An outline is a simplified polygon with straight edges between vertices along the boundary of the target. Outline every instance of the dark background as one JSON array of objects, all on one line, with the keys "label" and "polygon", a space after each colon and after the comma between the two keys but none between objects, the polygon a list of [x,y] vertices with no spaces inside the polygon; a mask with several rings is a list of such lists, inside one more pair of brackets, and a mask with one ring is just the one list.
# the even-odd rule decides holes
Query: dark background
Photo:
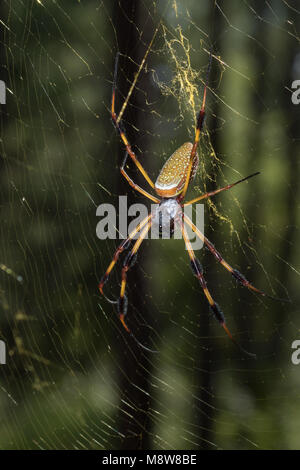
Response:
[{"label": "dark background", "polygon": [[[243,2],[180,2],[102,1],[91,0],[83,2],[5,1],[1,3],[1,78],[7,84],[7,104],[1,106],[1,132],[0,337],[7,345],[7,364],[0,366],[0,448],[5,449],[213,449],[300,448],[299,366],[291,364],[292,342],[299,338],[299,252],[298,248],[299,190],[299,108],[291,102],[291,83],[300,77],[298,3],[279,0]],[[157,26],[159,30],[123,117],[127,135],[144,166],[154,180],[166,158],[184,142],[193,139],[196,113],[201,104],[209,52],[214,51],[209,85],[206,126],[199,146],[200,164],[194,187],[189,190],[190,198],[260,170],[262,174],[206,203],[205,232],[228,262],[245,274],[257,287],[276,296],[291,299],[289,304],[261,298],[238,285],[204,248],[196,254],[204,265],[207,282],[238,342],[258,356],[256,361],[239,352],[212,318],[202,292],[191,272],[183,241],[144,241],[136,264],[128,276],[128,325],[143,343],[160,351],[157,355],[145,354],[124,331],[113,307],[100,296],[96,286],[112,257],[119,240],[99,240],[96,236],[96,207],[103,202],[118,205],[118,196],[128,194],[128,204],[146,201],[122,180],[118,169],[125,151],[110,121],[110,103],[115,54],[121,52],[116,106],[119,111]],[[106,293],[116,298],[120,283],[120,264],[112,273]],[[129,173],[144,189],[148,187],[131,163]]]}]

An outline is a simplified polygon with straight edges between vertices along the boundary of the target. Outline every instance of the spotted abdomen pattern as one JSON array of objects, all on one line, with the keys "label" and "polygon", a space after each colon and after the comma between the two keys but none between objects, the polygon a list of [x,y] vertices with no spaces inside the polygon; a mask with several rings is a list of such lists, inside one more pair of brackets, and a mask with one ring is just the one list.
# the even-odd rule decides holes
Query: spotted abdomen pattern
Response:
[{"label": "spotted abdomen pattern", "polygon": [[[174,197],[180,194],[184,186],[187,174],[193,143],[187,142],[177,149],[168,159],[160,172],[155,184],[156,193],[162,197]],[[193,163],[191,175],[191,180],[195,175],[197,170],[199,159],[196,151]]]}]

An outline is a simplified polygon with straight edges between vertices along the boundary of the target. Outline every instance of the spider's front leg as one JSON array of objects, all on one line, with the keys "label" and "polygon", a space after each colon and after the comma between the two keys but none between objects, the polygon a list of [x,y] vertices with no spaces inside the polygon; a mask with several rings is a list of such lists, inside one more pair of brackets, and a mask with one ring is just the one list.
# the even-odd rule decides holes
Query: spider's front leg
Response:
[{"label": "spider's front leg", "polygon": [[192,270],[194,274],[197,278],[202,288],[208,302],[211,310],[214,316],[223,328],[229,337],[239,349],[243,351],[246,354],[252,357],[256,357],[255,354],[250,353],[240,346],[233,337],[226,324],[224,315],[219,306],[214,300],[211,295],[208,289],[203,273],[203,268],[200,262],[196,257],[191,245],[186,229],[182,221],[181,228],[186,247],[188,251],[191,263]]},{"label": "spider's front leg", "polygon": [[150,194],[139,186],[130,178],[125,169],[128,154],[127,150],[121,167],[120,168],[121,173],[125,178],[133,189],[139,192],[149,199],[155,202],[155,203],[159,203],[160,201],[159,199],[154,196]]},{"label": "spider's front leg", "polygon": [[193,163],[196,153],[198,145],[200,138],[201,132],[203,128],[205,117],[205,112],[206,102],[207,90],[209,75],[211,67],[212,59],[212,55],[210,52],[209,62],[207,70],[207,75],[203,93],[202,105],[197,118],[197,122],[196,126],[194,142],[191,151],[189,164],[187,172],[186,179],[182,192],[180,196],[180,200],[183,201],[187,192],[190,182],[192,174]]},{"label": "spider's front leg", "polygon": [[126,137],[124,129],[121,120],[120,122],[115,111],[115,102],[116,88],[117,72],[118,68],[119,52],[116,56],[113,83],[112,94],[111,111],[111,115],[114,125],[120,136],[126,148],[126,150],[135,164],[146,180],[151,187],[154,188],[154,184],[146,171],[140,163],[132,149],[130,144]]}]

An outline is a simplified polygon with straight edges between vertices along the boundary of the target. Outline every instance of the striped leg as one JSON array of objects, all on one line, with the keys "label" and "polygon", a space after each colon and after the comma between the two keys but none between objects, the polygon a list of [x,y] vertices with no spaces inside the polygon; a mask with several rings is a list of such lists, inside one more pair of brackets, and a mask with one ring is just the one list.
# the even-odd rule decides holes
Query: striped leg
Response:
[{"label": "striped leg", "polygon": [[159,199],[154,196],[153,196],[143,189],[133,182],[133,181],[126,172],[125,167],[128,155],[128,153],[127,151],[122,165],[120,169],[122,175],[123,175],[130,185],[132,187],[137,191],[139,192],[149,199],[155,202],[156,203],[160,203],[160,199]]},{"label": "striped leg", "polygon": [[124,131],[122,128],[122,124],[118,120],[118,118],[115,112],[115,96],[116,86],[117,74],[119,54],[116,55],[115,66],[113,84],[112,94],[111,113],[112,119],[115,126],[125,146],[128,153],[135,164],[146,180],[153,189],[155,185],[136,157],[135,153],[133,151],[129,142],[128,141]]},{"label": "striped leg", "polygon": [[196,258],[183,222],[181,228],[186,247],[188,251],[191,262],[192,271],[199,281],[200,284],[206,297],[213,315],[223,328],[228,336],[239,349],[249,356],[256,357],[256,355],[248,352],[239,345],[233,337],[226,324],[224,315],[219,306],[214,300],[211,295],[207,287],[207,285],[203,275],[203,269],[200,261]]},{"label": "striped leg", "polygon": [[223,258],[221,254],[217,251],[213,244],[208,240],[186,215],[184,215],[184,219],[186,223],[190,226],[193,231],[199,238],[207,247],[221,265],[243,286],[265,297],[271,298],[276,300],[285,301],[287,300],[283,299],[279,299],[267,294],[253,286],[245,277],[244,275],[240,273],[237,269],[232,268]]},{"label": "striped leg", "polygon": [[205,110],[207,90],[207,86],[212,59],[212,54],[210,54],[209,63],[207,71],[206,83],[204,89],[201,109],[198,115],[196,128],[195,137],[193,145],[191,152],[189,165],[185,182],[182,192],[180,196],[180,200],[183,200],[186,194],[190,181],[193,166],[198,144],[200,139],[200,135],[203,127],[205,116]]},{"label": "striped leg", "polygon": [[110,274],[116,263],[117,262],[120,255],[124,250],[128,244],[135,236],[147,223],[151,219],[152,215],[150,215],[143,219],[142,221],[129,235],[127,239],[123,240],[115,252],[113,258],[106,271],[102,277],[98,286],[100,291],[102,295],[104,295],[103,291],[103,287],[104,285],[107,281]]},{"label": "striped leg", "polygon": [[131,331],[127,325],[125,321],[125,317],[127,313],[128,304],[128,300],[126,294],[127,274],[130,268],[135,264],[137,253],[144,239],[151,228],[152,222],[148,221],[147,225],[143,229],[139,237],[136,241],[133,247],[125,259],[122,270],[122,279],[121,283],[120,296],[118,302],[118,312],[119,318],[122,324],[125,329],[134,339],[138,344],[141,347],[147,351],[152,352],[157,352],[146,347],[138,341]]},{"label": "striped leg", "polygon": [[194,203],[206,198],[211,197],[223,191],[231,189],[231,188],[240,183],[245,181],[250,178],[259,174],[260,174],[260,172],[256,172],[256,173],[250,175],[240,180],[226,186],[210,192],[208,192],[200,196],[185,203],[184,202],[184,206],[186,206]]}]

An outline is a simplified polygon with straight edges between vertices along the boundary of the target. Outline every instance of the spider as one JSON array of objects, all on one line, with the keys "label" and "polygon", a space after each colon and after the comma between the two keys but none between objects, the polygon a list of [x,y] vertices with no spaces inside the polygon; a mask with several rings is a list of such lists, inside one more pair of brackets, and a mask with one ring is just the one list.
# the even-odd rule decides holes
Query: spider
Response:
[{"label": "spider", "polygon": [[[263,296],[272,297],[253,286],[238,270],[231,267],[224,259],[214,246],[183,212],[183,207],[211,197],[219,193],[230,189],[240,183],[258,174],[257,172],[226,186],[204,194],[186,202],[185,199],[188,188],[195,176],[199,162],[197,148],[204,122],[208,79],[212,58],[211,53],[207,73],[207,78],[204,88],[201,108],[197,118],[194,143],[188,142],[179,147],[168,159],[161,170],[155,183],[151,179],[137,158],[126,136],[124,128],[115,111],[115,103],[116,87],[119,52],[116,56],[112,91],[111,114],[113,123],[126,149],[125,158],[120,168],[120,172],[134,189],[156,203],[157,210],[148,215],[129,235],[119,246],[115,252],[113,258],[99,284],[99,290],[103,296],[103,288],[120,255],[128,246],[137,234],[139,234],[131,249],[125,258],[121,273],[121,284],[120,295],[117,304],[119,318],[124,328],[143,349],[154,352],[139,342],[127,325],[125,318],[127,312],[128,302],[126,294],[127,273],[134,264],[138,250],[153,224],[158,225],[162,230],[161,213],[165,215],[164,224],[166,220],[170,225],[179,224],[190,260],[192,271],[197,278],[207,300],[211,311],[232,341],[243,351],[252,356],[256,355],[246,351],[236,342],[228,328],[222,310],[214,300],[207,286],[203,273],[203,268],[199,260],[195,256],[186,229],[186,225],[190,227],[220,264],[243,286]],[[160,198],[149,193],[136,184],[126,172],[125,168],[128,156],[130,157],[147,182]]]}]

